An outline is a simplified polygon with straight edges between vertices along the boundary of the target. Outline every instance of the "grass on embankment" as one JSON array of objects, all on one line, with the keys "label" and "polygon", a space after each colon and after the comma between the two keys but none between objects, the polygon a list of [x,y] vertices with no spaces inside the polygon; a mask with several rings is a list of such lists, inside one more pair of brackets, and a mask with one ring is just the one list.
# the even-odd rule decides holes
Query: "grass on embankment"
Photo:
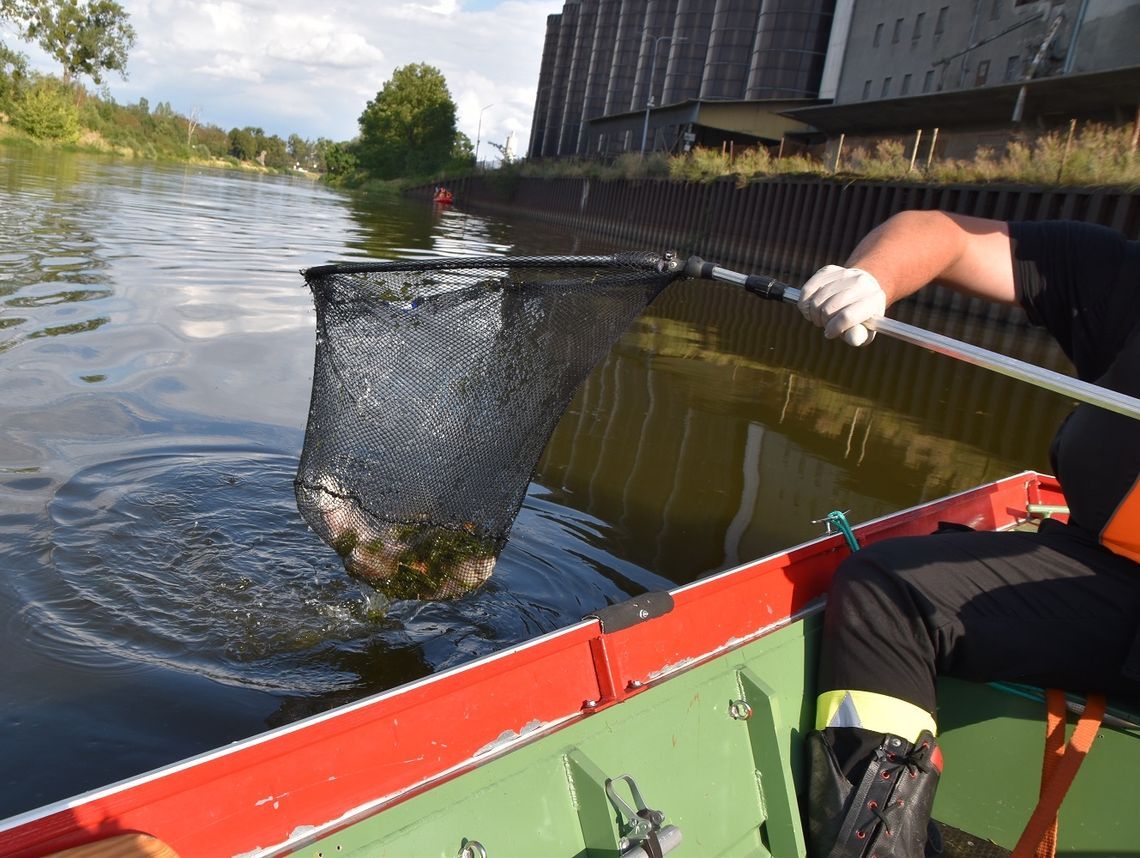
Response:
[{"label": "grass on embankment", "polygon": [[972,159],[932,159],[928,167],[922,158],[917,159],[913,168],[904,142],[883,139],[871,150],[857,147],[841,152],[839,163],[797,154],[779,159],[763,148],[731,152],[698,148],[685,155],[670,156],[658,152],[644,158],[635,152],[622,155],[610,164],[583,160],[523,162],[504,168],[518,175],[541,177],[589,176],[604,179],[663,177],[683,181],[706,182],[732,176],[740,186],[775,176],[790,175],[879,180],[906,180],[949,184],[1002,182],[1035,185],[1140,187],[1140,156],[1136,154],[1132,126],[1116,127],[1088,123],[1070,137],[1068,131],[1047,133],[1027,142],[1012,141],[1002,153],[980,146]]}]

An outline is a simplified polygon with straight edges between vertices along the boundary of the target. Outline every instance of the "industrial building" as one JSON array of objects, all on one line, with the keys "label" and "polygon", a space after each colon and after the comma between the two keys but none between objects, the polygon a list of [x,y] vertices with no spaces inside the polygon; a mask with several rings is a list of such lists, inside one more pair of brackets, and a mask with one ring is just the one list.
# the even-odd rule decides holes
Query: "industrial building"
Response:
[{"label": "industrial building", "polygon": [[567,0],[560,14],[549,15],[529,150],[529,157],[609,157],[628,151],[683,151],[695,145],[774,145],[788,139],[817,143],[840,134],[874,136],[941,127],[945,144],[1006,140],[1013,134],[1055,126],[1072,118],[1118,122],[1134,119],[1140,97],[1140,0],[668,0]]}]

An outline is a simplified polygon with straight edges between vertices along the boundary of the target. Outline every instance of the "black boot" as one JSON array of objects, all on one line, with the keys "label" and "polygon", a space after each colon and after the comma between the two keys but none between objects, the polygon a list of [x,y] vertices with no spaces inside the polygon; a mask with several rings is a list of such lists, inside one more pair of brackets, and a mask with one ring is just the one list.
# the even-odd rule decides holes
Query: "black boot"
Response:
[{"label": "black boot", "polygon": [[920,858],[937,852],[928,851],[928,846],[940,852],[940,838],[934,837],[928,842],[931,809],[942,766],[941,754],[932,735],[925,730],[914,745],[896,736],[886,734],[867,762],[866,768],[856,786],[846,778],[835,753],[835,732],[849,728],[830,728],[807,734],[809,772],[807,858]]}]

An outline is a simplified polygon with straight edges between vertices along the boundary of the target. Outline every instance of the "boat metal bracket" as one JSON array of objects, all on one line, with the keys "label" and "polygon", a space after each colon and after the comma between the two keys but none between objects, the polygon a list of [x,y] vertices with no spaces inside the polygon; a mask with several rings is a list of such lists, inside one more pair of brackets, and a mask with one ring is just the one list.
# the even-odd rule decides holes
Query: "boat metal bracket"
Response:
[{"label": "boat metal bracket", "polygon": [[[631,775],[623,774],[614,779],[606,778],[604,785],[606,793],[611,803],[625,821],[619,846],[621,858],[660,858],[681,842],[681,832],[676,826],[666,825],[664,812],[649,808],[644,800],[636,783]],[[614,788],[615,781],[623,781],[627,784],[634,804],[633,808],[618,795]]]},{"label": "boat metal bracket", "polygon": [[674,604],[671,594],[666,591],[649,592],[591,613],[584,619],[597,618],[601,624],[603,633],[615,632],[664,615],[672,611]]},{"label": "boat metal bracket", "polygon": [[825,536],[829,536],[839,533],[843,535],[851,552],[858,551],[860,547],[853,530],[847,519],[847,515],[851,510],[833,510],[823,518],[810,520],[812,524],[825,524]]},{"label": "boat metal bracket", "polygon": [[749,708],[749,717],[741,720],[748,731],[755,769],[758,774],[762,805],[765,809],[767,830],[772,854],[792,858],[804,858],[806,848],[792,772],[786,746],[795,722],[785,721],[781,714],[777,692],[748,667],[737,670],[737,679],[741,697],[739,701]]}]

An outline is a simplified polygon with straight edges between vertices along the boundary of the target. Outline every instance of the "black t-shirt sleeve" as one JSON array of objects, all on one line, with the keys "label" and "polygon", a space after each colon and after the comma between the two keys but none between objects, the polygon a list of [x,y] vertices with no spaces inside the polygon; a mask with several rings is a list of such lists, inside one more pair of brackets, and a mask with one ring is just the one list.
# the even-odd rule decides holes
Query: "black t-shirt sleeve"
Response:
[{"label": "black t-shirt sleeve", "polygon": [[1132,284],[1124,269],[1136,266],[1136,255],[1127,240],[1116,231],[1097,225],[1063,221],[1011,223],[1010,230],[1015,284],[1018,298],[1032,322],[1048,329],[1074,364],[1080,377],[1087,380],[1096,379],[1106,370],[1135,326],[1140,306],[1140,279]]}]

